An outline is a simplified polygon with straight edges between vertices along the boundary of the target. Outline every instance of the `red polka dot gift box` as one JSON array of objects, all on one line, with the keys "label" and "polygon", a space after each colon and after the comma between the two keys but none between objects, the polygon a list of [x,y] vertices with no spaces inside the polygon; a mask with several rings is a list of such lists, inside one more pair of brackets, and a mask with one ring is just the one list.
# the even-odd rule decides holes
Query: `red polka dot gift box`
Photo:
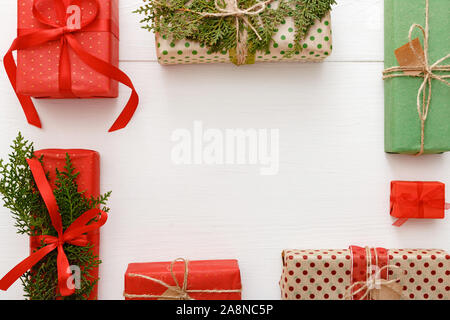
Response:
[{"label": "red polka dot gift box", "polygon": [[450,205],[445,202],[445,184],[438,182],[406,181],[391,181],[390,210],[390,215],[399,219],[394,222],[394,226],[401,226],[409,219],[443,219],[445,216],[445,210],[449,209]]},{"label": "red polka dot gift box", "polygon": [[126,300],[241,300],[241,293],[242,289],[240,271],[237,260],[216,260],[190,261],[180,258],[170,262],[130,263],[125,274],[125,285],[124,296]]},{"label": "red polka dot gift box", "polygon": [[282,299],[287,300],[450,300],[450,255],[443,250],[433,249],[395,249],[373,248],[352,246],[348,249],[286,250],[282,253],[283,268],[280,285]]},{"label": "red polka dot gift box", "polygon": [[[125,73],[118,69],[119,61],[119,9],[117,0],[69,0],[65,1],[43,0],[17,0],[17,36],[4,58],[5,69],[30,124],[41,127],[41,122],[31,98],[116,98],[118,94],[118,82],[122,83],[132,89],[132,94],[124,110],[109,131],[117,130],[126,126],[136,110],[139,100],[138,96],[131,81]],[[13,51],[17,51],[17,66],[13,56]]]}]

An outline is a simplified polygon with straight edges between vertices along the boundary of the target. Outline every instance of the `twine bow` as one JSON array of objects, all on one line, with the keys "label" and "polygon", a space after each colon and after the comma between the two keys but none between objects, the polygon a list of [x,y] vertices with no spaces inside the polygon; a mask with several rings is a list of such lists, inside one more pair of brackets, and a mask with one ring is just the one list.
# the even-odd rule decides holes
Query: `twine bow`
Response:
[{"label": "twine bow", "polygon": [[[399,66],[388,68],[383,71],[383,80],[398,77],[419,77],[424,79],[418,91],[417,98],[417,109],[421,123],[421,141],[420,150],[417,155],[421,155],[424,153],[425,133],[425,124],[428,114],[431,101],[432,91],[432,79],[438,80],[448,86],[450,86],[450,82],[445,79],[450,78],[450,75],[443,75],[435,73],[437,72],[450,72],[450,65],[441,65],[441,63],[450,58],[450,53],[434,63],[430,65],[429,58],[429,0],[426,0],[426,20],[425,29],[423,26],[414,23],[410,28],[409,33],[409,46],[419,62],[421,64],[417,66]],[[420,29],[424,38],[424,57],[420,54],[413,45],[412,34],[416,28]],[[398,72],[404,72],[413,71],[419,72],[421,73],[415,74],[395,73]]]},{"label": "twine bow", "polygon": [[68,243],[77,246],[87,247],[89,244],[85,234],[92,231],[97,230],[107,222],[107,214],[99,209],[92,209],[87,211],[78,218],[63,232],[62,220],[56,200],[43,168],[39,160],[35,159],[28,159],[27,162],[31,170],[37,186],[48,210],[51,220],[52,225],[57,232],[57,236],[44,235],[35,237],[34,242],[38,241],[45,244],[42,248],[32,254],[27,258],[21,262],[0,280],[0,290],[6,290],[19,278],[27,271],[49,254],[56,249],[57,253],[58,289],[61,296],[69,296],[75,293],[75,288],[68,283],[72,275],[68,259],[64,251],[63,244]]},{"label": "twine bow", "polygon": [[218,0],[214,0],[215,7],[219,12],[215,13],[207,12],[194,12],[203,17],[235,17],[236,33],[236,38],[237,46],[236,44],[237,65],[241,65],[245,63],[247,54],[247,33],[245,29],[241,37],[240,26],[240,20],[242,20],[255,34],[260,41],[262,38],[251,22],[249,21],[248,17],[252,16],[256,16],[263,12],[273,0],[259,1],[251,7],[244,9],[239,8],[238,0],[223,0],[221,5]]},{"label": "twine bow", "polygon": [[[165,287],[170,290],[170,294],[157,295],[147,294],[132,294],[124,293],[124,297],[129,298],[133,298],[137,299],[141,298],[160,299],[183,300],[196,300],[189,295],[191,293],[238,293],[242,291],[241,289],[231,290],[193,290],[187,288],[188,284],[189,269],[188,265],[189,261],[183,258],[179,258],[171,262],[170,267],[170,271],[173,281],[174,279],[175,286],[172,286],[163,281],[149,276],[138,274],[132,273],[128,275],[131,277],[142,278],[159,284]],[[184,265],[184,270],[183,281],[181,287],[173,269],[176,262],[182,262]]]},{"label": "twine bow", "polygon": [[221,6],[218,0],[215,0],[214,4],[219,13],[197,12],[200,15],[204,17],[223,17],[234,16],[236,21],[237,39],[239,39],[239,26],[240,22],[239,19],[242,19],[244,23],[252,29],[260,41],[262,39],[256,29],[248,19],[247,16],[255,16],[263,12],[266,8],[267,4],[271,3],[274,0],[267,0],[263,2],[259,1],[254,5],[246,9],[241,9],[238,4],[238,0],[226,0],[221,2],[226,5],[225,7]]},{"label": "twine bow", "polygon": [[[359,281],[352,284],[347,290],[346,295],[345,294],[346,299],[351,299],[355,296],[363,292],[365,293],[357,300],[364,300],[367,296],[371,300],[373,300],[373,292],[383,287],[389,287],[401,296],[402,294],[401,290],[397,290],[390,285],[396,283],[400,280],[399,278],[388,280],[382,279],[381,275],[383,271],[386,271],[390,269],[400,269],[395,265],[386,265],[376,270],[375,274],[372,274],[372,256],[371,251],[372,251],[369,247],[365,247],[366,253],[367,274],[365,281]],[[378,265],[378,256],[376,248],[375,251],[375,267],[379,266]],[[353,290],[358,287],[360,287],[357,290]]]}]

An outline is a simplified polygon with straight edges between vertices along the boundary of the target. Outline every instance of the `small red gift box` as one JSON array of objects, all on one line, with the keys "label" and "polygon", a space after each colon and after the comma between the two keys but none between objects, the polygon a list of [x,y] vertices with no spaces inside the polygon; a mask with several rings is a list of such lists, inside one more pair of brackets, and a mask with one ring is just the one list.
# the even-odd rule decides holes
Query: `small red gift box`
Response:
[{"label": "small red gift box", "polygon": [[125,275],[125,287],[124,296],[126,300],[241,300],[241,291],[242,287],[241,282],[240,272],[237,260],[221,260],[189,261],[182,259],[178,259],[172,262],[136,263],[129,264],[128,268]]},{"label": "small red gift box", "polygon": [[392,181],[391,184],[390,211],[390,215],[399,219],[393,225],[400,226],[410,218],[423,219],[441,219],[445,217],[446,204],[445,201],[445,185],[440,182],[401,181]]},{"label": "small red gift box", "polygon": [[[5,68],[30,124],[41,127],[40,119],[30,97],[43,98],[114,98],[118,96],[118,82],[125,84],[132,89],[132,95],[126,107],[110,131],[121,129],[129,122],[138,105],[139,99],[130,78],[118,69],[119,59],[119,27],[118,0],[18,0],[18,35],[4,59]],[[12,54],[17,49],[17,68]]]},{"label": "small red gift box", "polygon": [[[49,173],[49,181],[53,187],[56,180],[56,169],[63,170],[66,163],[66,155],[68,154],[76,171],[80,173],[77,178],[77,182],[79,190],[84,192],[85,198],[98,197],[100,194],[100,157],[98,153],[90,150],[72,149],[48,149],[34,152],[38,159],[42,156],[44,171]],[[99,229],[95,230],[87,233],[87,238],[92,248],[93,255],[99,256],[100,234]],[[30,254],[41,246],[40,242],[35,242],[31,236],[30,241]],[[91,293],[89,299],[96,300],[98,293],[98,288],[96,284]],[[93,279],[98,279],[99,275],[98,267],[91,270],[90,274]]]}]

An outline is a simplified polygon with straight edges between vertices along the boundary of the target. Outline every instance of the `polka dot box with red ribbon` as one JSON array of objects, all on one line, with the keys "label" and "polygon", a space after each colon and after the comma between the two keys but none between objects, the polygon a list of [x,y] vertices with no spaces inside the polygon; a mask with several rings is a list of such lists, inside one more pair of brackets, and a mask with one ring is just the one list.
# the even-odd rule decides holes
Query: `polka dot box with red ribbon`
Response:
[{"label": "polka dot box with red ribbon", "polygon": [[[363,296],[364,290],[354,295],[356,291],[351,288],[356,282],[363,283],[367,280],[367,256],[365,248],[351,247],[347,249],[293,250],[285,250],[282,255],[283,269],[280,284],[282,299],[287,300],[360,300]],[[450,300],[450,255],[443,250],[431,249],[389,249],[377,248],[371,249],[372,264],[381,269],[381,277],[387,281],[397,279],[400,293],[399,299],[406,300]],[[376,250],[377,264],[375,264],[375,258],[374,250]]]}]

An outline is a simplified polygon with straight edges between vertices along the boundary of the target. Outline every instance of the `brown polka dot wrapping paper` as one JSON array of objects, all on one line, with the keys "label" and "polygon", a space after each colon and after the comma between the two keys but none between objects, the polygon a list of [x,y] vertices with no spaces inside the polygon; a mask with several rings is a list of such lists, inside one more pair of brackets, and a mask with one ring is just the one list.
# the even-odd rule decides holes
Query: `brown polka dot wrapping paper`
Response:
[{"label": "brown polka dot wrapping paper", "polygon": [[[431,300],[450,300],[450,255],[443,250],[435,249],[394,249],[349,247],[348,249],[284,250],[282,254],[283,269],[280,281],[281,296],[283,300],[363,300],[372,299]],[[389,284],[384,287],[395,286],[395,298],[386,298],[377,295],[385,284]],[[380,275],[379,287],[375,286],[372,292],[368,279],[367,272]],[[370,269],[366,262],[370,260],[371,264]]]},{"label": "brown polka dot wrapping paper", "polygon": [[[296,52],[288,57],[284,54],[293,48],[295,40],[295,26],[292,18],[288,18],[279,25],[278,30],[273,39],[270,45],[270,50],[263,52],[258,52],[250,59],[252,62],[268,62],[287,61],[310,62],[318,62],[322,61],[330,55],[332,51],[332,39],[331,16],[329,12],[320,20],[316,20],[301,43],[302,50]],[[167,35],[156,34],[156,50],[159,63],[163,65],[188,64],[213,63],[232,63],[232,57],[229,52],[225,51],[219,52],[212,52],[197,42],[186,40],[174,41]],[[273,7],[278,6],[275,0]]]}]

